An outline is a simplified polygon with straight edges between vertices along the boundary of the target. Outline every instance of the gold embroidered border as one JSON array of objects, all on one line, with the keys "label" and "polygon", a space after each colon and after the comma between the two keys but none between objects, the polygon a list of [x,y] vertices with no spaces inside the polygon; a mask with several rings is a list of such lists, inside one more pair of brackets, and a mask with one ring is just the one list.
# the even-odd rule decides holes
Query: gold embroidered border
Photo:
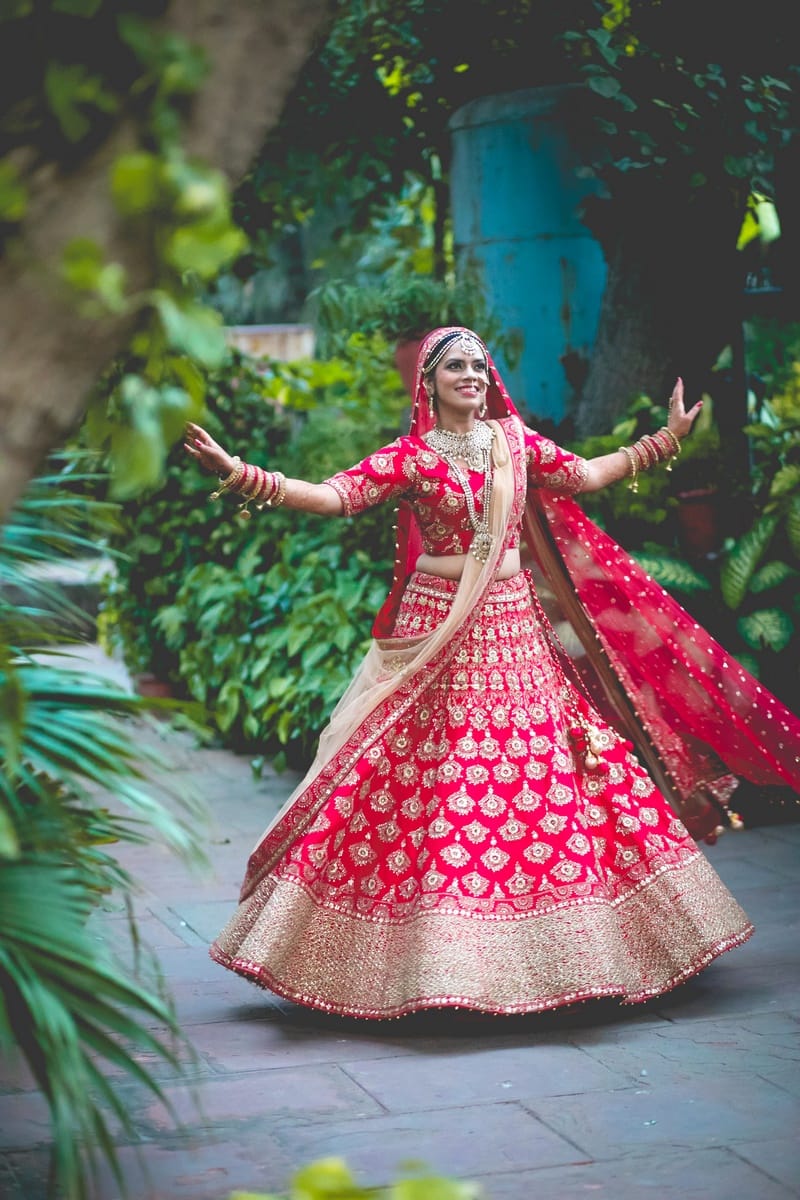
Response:
[{"label": "gold embroidered border", "polygon": [[488,921],[472,914],[428,910],[398,924],[380,924],[317,906],[305,892],[291,883],[266,879],[240,908],[210,950],[214,960],[289,999],[337,1014],[384,1019],[435,1006],[458,1006],[506,1014],[544,1010],[598,996],[619,996],[624,1003],[637,1003],[668,991],[750,936],[753,926],[702,854],[689,863],[662,874],[615,903],[586,903],[510,921]]}]

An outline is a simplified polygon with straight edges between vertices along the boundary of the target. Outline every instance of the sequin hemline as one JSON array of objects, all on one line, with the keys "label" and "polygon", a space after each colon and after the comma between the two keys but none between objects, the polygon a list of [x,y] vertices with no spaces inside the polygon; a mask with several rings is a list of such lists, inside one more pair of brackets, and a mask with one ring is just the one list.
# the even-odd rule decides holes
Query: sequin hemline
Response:
[{"label": "sequin hemline", "polygon": [[[210,956],[221,965],[284,999],[336,1015],[377,1020],[394,1018],[431,1008],[453,1007],[499,1015],[541,1012],[593,999],[616,997],[624,1005],[643,1003],[672,990],[753,935],[753,926],[703,858],[654,880],[645,901],[638,889],[628,898],[630,911],[621,919],[620,906],[596,905],[588,927],[586,906],[531,916],[527,922],[488,922],[462,915],[426,913],[422,930],[411,920],[375,953],[373,924],[319,909],[303,891],[290,884],[276,884],[268,902],[255,912],[245,903],[210,949]],[[673,936],[665,946],[665,930]]]}]

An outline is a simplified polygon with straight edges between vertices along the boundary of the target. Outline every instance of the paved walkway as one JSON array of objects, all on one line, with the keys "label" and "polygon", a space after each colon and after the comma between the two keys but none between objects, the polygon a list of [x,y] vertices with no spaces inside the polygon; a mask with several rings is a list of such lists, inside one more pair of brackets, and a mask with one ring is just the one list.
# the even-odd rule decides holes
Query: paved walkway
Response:
[{"label": "paved walkway", "polygon": [[[727,834],[706,853],[758,925],[755,937],[669,996],[632,1009],[601,1001],[560,1013],[510,1018],[475,1017],[443,1011],[380,1024],[332,1018],[278,1000],[210,962],[206,947],[234,907],[246,856],[296,777],[270,774],[254,781],[248,761],[220,750],[198,749],[182,734],[170,749],[176,782],[202,790],[210,806],[208,845],[212,867],[194,874],[158,847],[126,848],[120,857],[142,883],[138,907],[142,937],[158,954],[196,1057],[182,1082],[157,1069],[186,1129],[178,1132],[162,1106],[125,1084],[140,1141],[120,1149],[133,1200],[225,1200],[233,1189],[282,1192],[293,1170],[319,1156],[342,1155],[365,1184],[394,1180],[404,1159],[422,1160],[435,1170],[481,1182],[487,1200],[640,1200],[779,1200],[800,1195],[800,1003],[798,989],[800,823]],[[0,1084],[0,1194],[10,1200],[43,1200],[48,1125],[45,1105],[23,1076]],[[101,914],[97,936],[123,945],[124,915],[112,909]],[[115,1200],[119,1189],[105,1176],[97,1185],[97,1200]]]}]

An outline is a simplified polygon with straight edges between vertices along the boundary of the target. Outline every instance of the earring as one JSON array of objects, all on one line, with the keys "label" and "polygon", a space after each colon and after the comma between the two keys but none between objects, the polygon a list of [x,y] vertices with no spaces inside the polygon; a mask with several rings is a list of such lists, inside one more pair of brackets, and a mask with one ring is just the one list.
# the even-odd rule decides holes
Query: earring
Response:
[{"label": "earring", "polygon": [[428,394],[428,406],[429,416],[431,420],[434,420],[435,416],[434,395],[434,391],[429,389]]},{"label": "earring", "polygon": [[485,395],[482,400],[481,404],[478,410],[478,414],[481,419],[485,418],[487,411],[487,400]]}]

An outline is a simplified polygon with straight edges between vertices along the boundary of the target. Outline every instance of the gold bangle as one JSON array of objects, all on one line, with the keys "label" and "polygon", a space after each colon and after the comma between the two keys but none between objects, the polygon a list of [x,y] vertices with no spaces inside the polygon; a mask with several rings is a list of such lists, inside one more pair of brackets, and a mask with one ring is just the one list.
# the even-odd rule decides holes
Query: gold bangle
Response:
[{"label": "gold bangle", "polygon": [[232,460],[233,464],[233,468],[226,478],[222,479],[215,490],[211,493],[209,498],[212,500],[218,500],[223,494],[236,486],[243,476],[245,469],[239,456],[235,456]]},{"label": "gold bangle", "polygon": [[681,453],[681,441],[673,431],[668,426],[664,426],[658,431],[665,433],[671,441],[674,448],[674,457]]},{"label": "gold bangle", "polygon": [[286,490],[286,477],[282,472],[278,471],[273,473],[276,482],[275,490],[265,502],[266,506],[271,507],[278,507],[284,502]]},{"label": "gold bangle", "polygon": [[631,447],[621,446],[617,449],[626,456],[630,465],[630,482],[628,486],[629,490],[636,492],[638,491],[638,466],[637,457]]}]

